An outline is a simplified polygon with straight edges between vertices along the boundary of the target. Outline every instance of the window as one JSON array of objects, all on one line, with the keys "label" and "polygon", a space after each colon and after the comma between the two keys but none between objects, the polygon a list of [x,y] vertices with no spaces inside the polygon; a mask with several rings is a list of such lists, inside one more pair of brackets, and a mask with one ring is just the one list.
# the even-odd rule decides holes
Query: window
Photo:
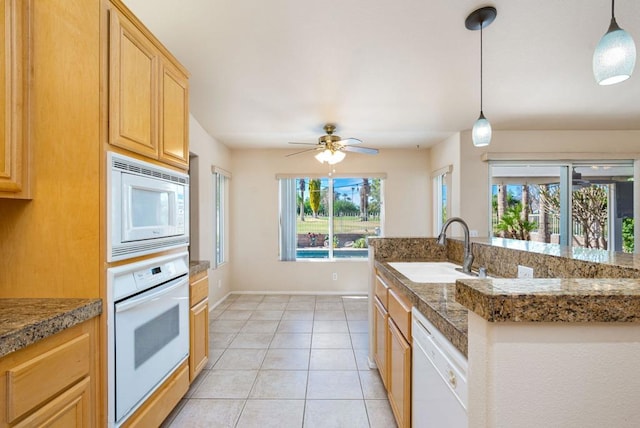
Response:
[{"label": "window", "polygon": [[451,187],[450,183],[452,166],[449,166],[436,171],[432,175],[434,202],[434,233],[438,233],[446,221],[451,210],[448,202],[450,199],[449,194]]},{"label": "window", "polygon": [[228,182],[231,174],[217,167],[213,167],[214,193],[214,219],[213,223],[215,227],[215,256],[214,269],[227,261],[226,256],[226,232],[227,228],[226,219],[227,196]]},{"label": "window", "polygon": [[632,161],[575,161],[560,163],[491,163],[491,223],[493,235],[515,239],[557,243],[577,247],[629,252],[634,252],[634,236],[633,181],[634,167]]},{"label": "window", "polygon": [[367,236],[381,236],[382,228],[382,209],[383,179],[379,177],[344,177],[340,178],[318,177],[289,177],[280,179],[280,256],[281,260],[364,258],[368,257]]}]

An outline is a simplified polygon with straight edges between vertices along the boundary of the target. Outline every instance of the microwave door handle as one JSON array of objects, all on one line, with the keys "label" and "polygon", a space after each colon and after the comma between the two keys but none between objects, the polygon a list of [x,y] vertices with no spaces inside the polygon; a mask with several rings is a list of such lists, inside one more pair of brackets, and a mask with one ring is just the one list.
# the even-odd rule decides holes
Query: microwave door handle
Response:
[{"label": "microwave door handle", "polygon": [[157,298],[170,292],[182,286],[186,285],[186,279],[179,279],[177,283],[171,284],[172,283],[167,284],[160,289],[150,294],[145,294],[139,297],[131,299],[125,302],[116,304],[115,307],[115,312],[118,313],[126,311],[138,306],[153,299]]}]

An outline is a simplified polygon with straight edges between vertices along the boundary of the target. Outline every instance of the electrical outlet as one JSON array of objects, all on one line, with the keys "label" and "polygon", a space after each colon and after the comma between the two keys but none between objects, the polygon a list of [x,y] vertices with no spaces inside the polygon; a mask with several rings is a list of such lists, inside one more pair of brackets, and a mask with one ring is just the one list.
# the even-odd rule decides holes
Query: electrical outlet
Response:
[{"label": "electrical outlet", "polygon": [[220,279],[219,278],[217,284],[219,289],[221,288],[222,284],[222,280]]},{"label": "electrical outlet", "polygon": [[519,265],[518,264],[518,269],[517,278],[533,278],[534,272],[533,273],[533,268],[525,266]]},{"label": "electrical outlet", "polygon": [[480,236],[478,234],[478,230],[471,229],[469,232],[470,237],[476,237]]},{"label": "electrical outlet", "polygon": [[333,281],[337,281],[338,279],[338,275],[335,271],[332,275],[332,277]]}]

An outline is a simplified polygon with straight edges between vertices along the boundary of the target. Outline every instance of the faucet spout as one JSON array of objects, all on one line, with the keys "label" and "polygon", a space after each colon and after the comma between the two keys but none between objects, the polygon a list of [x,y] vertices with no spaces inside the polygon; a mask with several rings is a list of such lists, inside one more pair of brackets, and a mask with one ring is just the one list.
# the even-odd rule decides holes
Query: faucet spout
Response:
[{"label": "faucet spout", "polygon": [[471,249],[470,235],[468,226],[462,218],[458,217],[451,217],[444,223],[436,242],[440,245],[446,245],[446,230],[451,224],[455,222],[460,223],[463,229],[464,233],[464,257],[462,269],[463,273],[471,273],[471,268],[474,258]]}]

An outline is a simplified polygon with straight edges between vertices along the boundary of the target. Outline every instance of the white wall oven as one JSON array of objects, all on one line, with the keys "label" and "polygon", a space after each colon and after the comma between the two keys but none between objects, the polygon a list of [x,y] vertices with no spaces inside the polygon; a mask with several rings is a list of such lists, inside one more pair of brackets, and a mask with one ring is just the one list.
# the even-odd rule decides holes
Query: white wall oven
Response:
[{"label": "white wall oven", "polygon": [[182,252],[107,269],[108,365],[108,411],[109,427],[118,427],[127,420],[144,401],[188,358],[189,346],[189,317],[188,252]]},{"label": "white wall oven", "polygon": [[189,176],[185,174],[115,153],[109,152],[107,158],[108,162],[107,175],[107,261],[111,262],[189,245]]}]

